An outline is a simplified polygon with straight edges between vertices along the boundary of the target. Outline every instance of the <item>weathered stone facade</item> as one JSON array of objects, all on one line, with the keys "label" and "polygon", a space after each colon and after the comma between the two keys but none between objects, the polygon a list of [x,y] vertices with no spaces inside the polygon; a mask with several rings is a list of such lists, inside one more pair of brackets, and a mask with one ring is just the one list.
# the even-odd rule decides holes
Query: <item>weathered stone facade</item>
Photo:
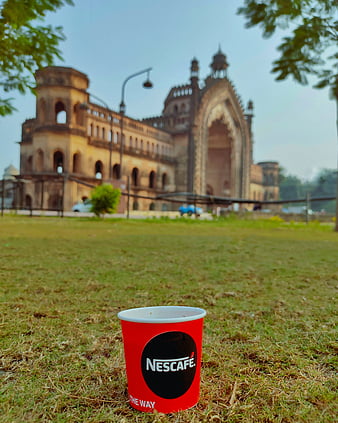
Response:
[{"label": "weathered stone facade", "polygon": [[[113,111],[101,100],[102,106],[92,102],[88,91],[89,81],[86,75],[72,68],[60,67],[49,67],[39,70],[36,74],[37,89],[36,118],[24,121],[20,146],[20,178],[25,181],[23,202],[26,207],[70,210],[73,204],[90,195],[91,186],[101,183],[111,183],[125,191],[129,180],[130,193],[139,195],[133,199],[131,208],[143,210],[155,209],[166,210],[175,207],[168,203],[145,198],[171,192],[191,192],[222,197],[258,200],[278,198],[278,162],[252,164],[252,130],[253,106],[251,101],[245,111],[233,85],[228,78],[226,57],[220,50],[214,57],[211,66],[211,73],[201,85],[199,79],[199,67],[196,58],[191,63],[190,84],[173,87],[166,98],[162,115],[138,121]],[[126,204],[122,200],[119,211],[125,210]],[[123,129],[123,141],[121,135]]]}]

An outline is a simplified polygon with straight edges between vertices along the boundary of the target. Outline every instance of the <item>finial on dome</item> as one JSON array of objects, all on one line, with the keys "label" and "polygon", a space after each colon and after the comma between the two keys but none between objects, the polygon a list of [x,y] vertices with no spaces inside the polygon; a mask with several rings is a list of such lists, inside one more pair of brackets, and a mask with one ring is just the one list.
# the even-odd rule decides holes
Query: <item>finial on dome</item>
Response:
[{"label": "finial on dome", "polygon": [[247,109],[249,113],[250,112],[252,113],[254,108],[253,103],[253,101],[251,100],[249,100],[247,105]]}]

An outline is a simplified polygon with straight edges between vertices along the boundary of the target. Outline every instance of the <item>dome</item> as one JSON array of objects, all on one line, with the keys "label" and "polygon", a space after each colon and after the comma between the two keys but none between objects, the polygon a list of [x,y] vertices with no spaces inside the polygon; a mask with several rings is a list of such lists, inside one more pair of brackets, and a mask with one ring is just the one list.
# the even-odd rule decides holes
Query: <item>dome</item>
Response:
[{"label": "dome", "polygon": [[220,73],[224,73],[225,74],[227,67],[228,69],[228,64],[226,58],[226,57],[223,52],[222,53],[220,46],[219,49],[217,53],[213,56],[213,61],[210,66],[212,69],[213,73],[218,75],[218,77]]},{"label": "dome", "polygon": [[199,65],[198,60],[194,57],[191,62],[191,69],[190,67],[191,72],[191,76],[194,77],[198,77],[199,69]]},{"label": "dome", "polygon": [[14,176],[19,175],[19,171],[12,165],[11,165],[4,169],[3,179],[7,180],[11,179],[15,179]]},{"label": "dome", "polygon": [[198,60],[194,57],[191,62],[191,69],[194,70],[199,70],[199,65]]}]

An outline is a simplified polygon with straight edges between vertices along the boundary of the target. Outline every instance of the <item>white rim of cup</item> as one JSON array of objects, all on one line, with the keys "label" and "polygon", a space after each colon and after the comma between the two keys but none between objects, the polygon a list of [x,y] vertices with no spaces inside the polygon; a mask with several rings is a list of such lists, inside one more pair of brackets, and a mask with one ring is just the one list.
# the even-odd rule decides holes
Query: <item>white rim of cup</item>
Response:
[{"label": "white rim of cup", "polygon": [[[206,311],[202,308],[183,306],[155,306],[151,307],[146,307],[136,308],[120,311],[117,316],[121,320],[139,323],[177,323],[191,321],[201,319],[206,315]],[[176,316],[172,315],[176,312]]]}]

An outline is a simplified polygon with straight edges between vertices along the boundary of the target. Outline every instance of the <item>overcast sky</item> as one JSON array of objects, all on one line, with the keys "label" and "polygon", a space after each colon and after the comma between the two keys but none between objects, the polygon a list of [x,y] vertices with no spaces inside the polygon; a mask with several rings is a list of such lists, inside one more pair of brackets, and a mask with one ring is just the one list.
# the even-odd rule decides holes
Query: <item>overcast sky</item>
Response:
[{"label": "overcast sky", "polygon": [[[191,58],[195,57],[199,60],[201,84],[210,71],[209,66],[220,45],[229,63],[228,74],[245,106],[250,99],[254,104],[254,162],[270,160],[278,161],[288,173],[306,179],[312,178],[320,169],[327,168],[335,169],[337,165],[336,103],[329,99],[328,90],[316,90],[309,86],[301,86],[292,80],[277,83],[270,72],[272,61],[277,58],[276,48],[279,38],[263,39],[259,28],[249,29],[244,28],[244,18],[235,14],[237,9],[243,2],[239,0],[128,0],[119,1],[106,0],[75,0],[75,7],[67,6],[47,18],[49,23],[63,26],[67,40],[60,45],[65,60],[55,64],[74,68],[86,74],[90,80],[90,92],[99,97],[117,112],[121,97],[123,79],[136,72],[152,66],[151,78],[155,88],[151,90],[142,89],[143,75],[129,81],[126,87],[125,99],[128,115],[137,119],[161,114],[164,101],[171,87],[189,82]],[[25,119],[35,117],[35,97],[30,94],[24,96],[13,94],[15,107],[19,110],[11,116],[0,119],[0,174],[10,163],[19,168],[19,143],[21,136],[21,126]]]}]

